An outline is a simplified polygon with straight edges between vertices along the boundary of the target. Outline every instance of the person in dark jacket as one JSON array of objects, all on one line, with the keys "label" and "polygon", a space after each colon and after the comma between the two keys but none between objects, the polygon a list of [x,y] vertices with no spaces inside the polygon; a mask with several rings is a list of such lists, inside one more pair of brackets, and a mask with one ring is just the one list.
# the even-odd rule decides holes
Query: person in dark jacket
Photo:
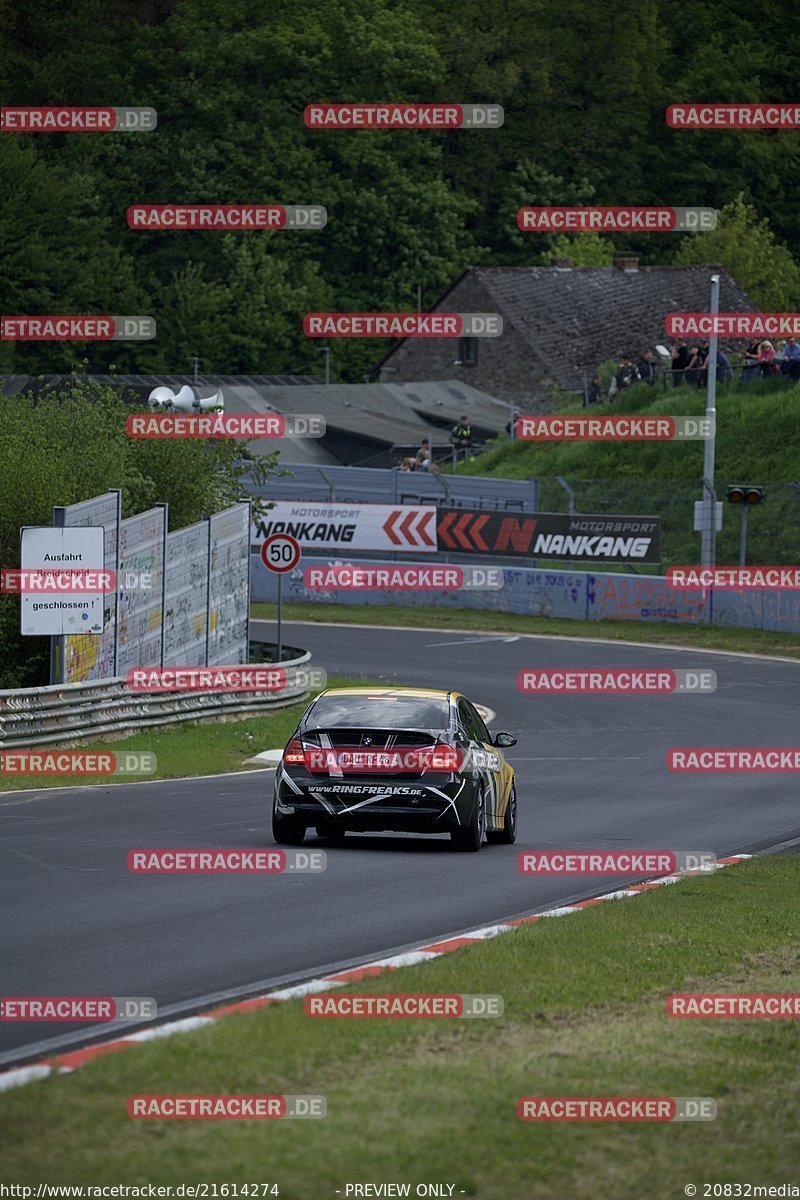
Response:
[{"label": "person in dark jacket", "polygon": [[595,374],[590,382],[588,390],[588,404],[603,404],[602,387],[602,380],[600,374]]},{"label": "person in dark jacket", "polygon": [[642,356],[637,368],[640,380],[651,385],[655,383],[656,379],[656,364],[654,358],[653,350],[646,350]]},{"label": "person in dark jacket", "polygon": [[685,377],[684,373],[686,369],[690,356],[686,341],[686,339],[678,339],[677,342],[673,342],[671,347],[673,387],[679,387],[684,383]]}]

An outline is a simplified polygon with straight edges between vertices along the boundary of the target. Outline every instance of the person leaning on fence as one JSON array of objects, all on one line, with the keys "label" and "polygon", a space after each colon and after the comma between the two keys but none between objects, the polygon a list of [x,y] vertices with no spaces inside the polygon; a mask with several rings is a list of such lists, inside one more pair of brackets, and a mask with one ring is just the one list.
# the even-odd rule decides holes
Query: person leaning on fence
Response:
[{"label": "person leaning on fence", "polygon": [[776,353],[774,348],[769,340],[765,340],[760,343],[759,350],[758,361],[761,374],[764,379],[771,378],[780,373],[780,367],[776,360]]},{"label": "person leaning on fence", "polygon": [[800,345],[794,337],[789,337],[784,354],[784,362],[789,362],[788,372],[790,379],[797,381],[800,377]]},{"label": "person leaning on fence", "polygon": [[741,379],[743,383],[748,383],[759,377],[760,373],[759,362],[759,339],[753,339],[749,343],[745,350],[744,355],[743,367]]}]

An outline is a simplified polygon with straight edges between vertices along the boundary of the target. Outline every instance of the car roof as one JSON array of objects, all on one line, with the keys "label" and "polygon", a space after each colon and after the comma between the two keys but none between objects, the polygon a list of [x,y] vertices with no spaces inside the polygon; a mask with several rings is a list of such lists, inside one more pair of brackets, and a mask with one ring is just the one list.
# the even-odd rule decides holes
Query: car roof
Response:
[{"label": "car roof", "polygon": [[437,689],[402,687],[388,687],[379,685],[372,687],[351,687],[327,689],[319,694],[318,699],[324,696],[368,696],[372,697],[395,696],[407,696],[432,699],[446,700],[451,697],[455,699],[460,697],[461,693],[445,690]]}]

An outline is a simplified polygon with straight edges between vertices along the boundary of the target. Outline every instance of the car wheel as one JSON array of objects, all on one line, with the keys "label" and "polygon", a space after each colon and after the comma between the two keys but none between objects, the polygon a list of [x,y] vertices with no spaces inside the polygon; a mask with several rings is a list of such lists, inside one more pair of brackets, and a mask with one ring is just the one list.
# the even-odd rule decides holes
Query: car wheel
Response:
[{"label": "car wheel", "polygon": [[281,816],[273,810],[272,823],[272,831],[275,842],[280,845],[298,846],[303,843],[306,831],[305,823],[296,817],[286,816]]},{"label": "car wheel", "polygon": [[486,831],[486,819],[485,800],[483,791],[479,790],[476,795],[470,820],[468,825],[451,831],[451,841],[456,849],[467,852],[476,852],[480,850]]},{"label": "car wheel", "polygon": [[487,841],[494,843],[512,844],[516,841],[517,833],[517,802],[515,785],[512,786],[505,812],[503,827],[499,830],[491,831],[487,834]]}]

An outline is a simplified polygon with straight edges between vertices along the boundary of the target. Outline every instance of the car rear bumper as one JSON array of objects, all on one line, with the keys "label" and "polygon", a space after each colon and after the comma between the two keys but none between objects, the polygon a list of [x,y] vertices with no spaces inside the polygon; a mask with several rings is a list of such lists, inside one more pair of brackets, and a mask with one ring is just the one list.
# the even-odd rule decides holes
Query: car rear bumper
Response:
[{"label": "car rear bumper", "polygon": [[395,780],[300,782],[285,776],[276,782],[275,809],[280,816],[293,816],[303,819],[308,826],[320,825],[366,831],[384,829],[414,832],[439,832],[461,827],[469,817],[473,800],[473,789],[463,776],[444,775],[418,780],[400,782]]}]

